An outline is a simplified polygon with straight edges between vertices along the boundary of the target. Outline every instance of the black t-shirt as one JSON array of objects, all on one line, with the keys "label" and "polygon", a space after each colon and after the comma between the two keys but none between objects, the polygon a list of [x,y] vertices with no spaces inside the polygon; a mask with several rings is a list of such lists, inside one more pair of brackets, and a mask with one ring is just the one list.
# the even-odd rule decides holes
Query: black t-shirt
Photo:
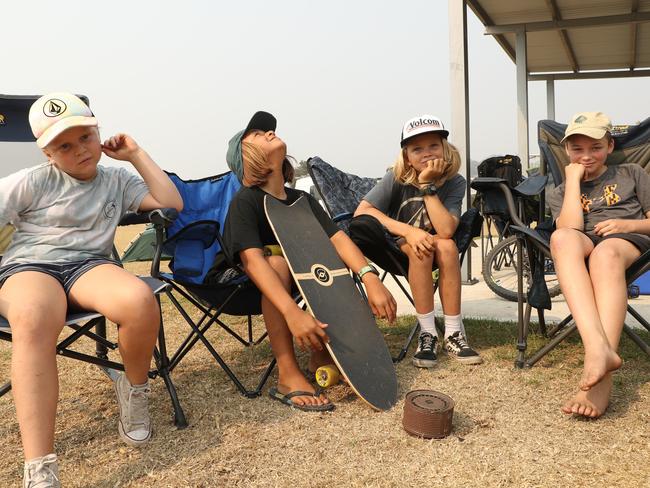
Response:
[{"label": "black t-shirt", "polygon": [[[264,197],[268,194],[258,187],[241,187],[231,202],[226,220],[224,224],[224,245],[226,253],[236,262],[240,263],[239,252],[251,248],[257,248],[261,249],[266,245],[274,245],[278,243],[267,220],[264,209]],[[288,206],[293,203],[301,196],[306,197],[315,216],[328,236],[332,237],[339,229],[331,220],[319,203],[306,192],[286,187],[287,200],[278,200]]]}]

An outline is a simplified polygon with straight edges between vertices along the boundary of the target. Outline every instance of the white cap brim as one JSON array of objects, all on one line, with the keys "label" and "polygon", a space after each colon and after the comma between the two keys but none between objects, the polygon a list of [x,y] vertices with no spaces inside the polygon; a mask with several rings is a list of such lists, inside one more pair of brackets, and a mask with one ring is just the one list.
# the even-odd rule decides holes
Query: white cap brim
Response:
[{"label": "white cap brim", "polygon": [[55,138],[63,132],[68,129],[79,126],[97,126],[98,124],[96,117],[78,116],[71,116],[62,119],[50,127],[38,138],[36,142],[39,148],[44,148]]}]

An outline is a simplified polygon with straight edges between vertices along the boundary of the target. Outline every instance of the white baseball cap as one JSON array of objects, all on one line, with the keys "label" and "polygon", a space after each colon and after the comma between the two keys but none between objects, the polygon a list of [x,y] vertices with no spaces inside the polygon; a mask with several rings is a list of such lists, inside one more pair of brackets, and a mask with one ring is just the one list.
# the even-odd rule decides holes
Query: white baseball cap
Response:
[{"label": "white baseball cap", "polygon": [[438,117],[427,114],[426,114],[412,118],[404,124],[401,135],[401,147],[404,147],[409,139],[418,135],[431,132],[440,133],[442,137],[446,139],[450,133],[444,128],[443,122]]},{"label": "white baseball cap", "polygon": [[41,97],[32,104],[29,114],[29,122],[39,148],[44,148],[56,137],[67,129],[78,126],[98,126],[97,120],[88,106],[78,97],[72,94],[63,92],[55,92]]}]

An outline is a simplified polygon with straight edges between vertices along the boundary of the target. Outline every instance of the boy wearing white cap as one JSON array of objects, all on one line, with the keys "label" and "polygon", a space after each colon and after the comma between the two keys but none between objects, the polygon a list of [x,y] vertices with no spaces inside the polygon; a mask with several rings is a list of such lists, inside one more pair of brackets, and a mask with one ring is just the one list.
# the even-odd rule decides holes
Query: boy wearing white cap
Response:
[{"label": "boy wearing white cap", "polygon": [[367,256],[384,269],[399,274],[401,268],[406,270],[421,330],[413,362],[418,367],[429,368],[435,366],[440,342],[434,320],[434,298],[432,268],[437,265],[440,273],[439,283],[441,303],[445,319],[444,347],[449,356],[464,364],[481,364],[483,359],[468,344],[461,316],[461,285],[459,255],[453,236],[459,223],[462,201],[466,191],[466,180],[459,174],[460,154],[447,140],[448,132],[439,118],[431,115],[423,115],[409,120],[404,124],[401,136],[401,150],[395,164],[378,184],[366,195],[357,208],[350,229],[352,239]]},{"label": "boy wearing white cap", "polygon": [[[127,134],[118,134],[101,143],[96,118],[82,99],[67,93],[52,93],[38,99],[30,108],[29,119],[37,144],[48,158],[48,162],[0,179],[0,225],[11,223],[17,230],[0,263],[0,313],[9,320],[12,331],[12,388],[26,461],[24,486],[60,486],[54,444],[55,419],[58,395],[58,381],[55,346],[68,309],[96,310],[118,325],[118,343],[126,370],[115,384],[120,410],[118,429],[121,438],[130,445],[141,445],[149,440],[152,432],[147,403],[149,369],[160,320],[158,305],[148,286],[122,268],[110,257],[117,224],[126,211],[144,211],[165,207],[182,208],[182,200],[173,184],[143,149]],[[142,179],[123,168],[98,166],[102,153],[114,159],[131,162]]]},{"label": "boy wearing white cap", "polygon": [[565,181],[549,194],[547,200],[555,220],[556,228],[551,237],[551,250],[560,284],[583,341],[585,352],[584,366],[578,392],[561,407],[565,413],[594,418],[601,416],[608,406],[612,388],[612,372],[621,366],[621,359],[616,352],[626,313],[627,293],[625,270],[644,252],[650,249],[650,176],[637,164],[606,165],[607,156],[614,151],[614,141],[611,135],[612,126],[608,117],[600,112],[584,112],[573,115],[562,141],[571,163],[565,168]]}]

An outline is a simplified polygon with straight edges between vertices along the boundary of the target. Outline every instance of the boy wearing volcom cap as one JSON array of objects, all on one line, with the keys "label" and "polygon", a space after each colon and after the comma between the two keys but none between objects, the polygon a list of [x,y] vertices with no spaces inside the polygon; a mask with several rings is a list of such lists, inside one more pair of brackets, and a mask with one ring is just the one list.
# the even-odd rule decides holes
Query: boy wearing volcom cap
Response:
[{"label": "boy wearing volcom cap", "polygon": [[436,329],[434,317],[434,297],[432,271],[434,265],[438,267],[440,296],[445,321],[444,348],[451,357],[465,364],[481,364],[483,359],[468,344],[461,316],[461,287],[459,254],[453,236],[459,222],[462,201],[466,191],[466,180],[459,174],[460,154],[447,140],[448,132],[439,118],[431,115],[423,115],[409,120],[404,124],[401,135],[401,150],[395,164],[375,187],[363,198],[356,211],[350,229],[352,239],[368,257],[382,268],[395,273],[401,272],[394,262],[399,262],[407,274],[421,331],[413,362],[418,367],[430,368],[436,364],[440,341]]},{"label": "boy wearing volcom cap", "polygon": [[284,185],[293,180],[293,169],[287,157],[286,145],[275,133],[277,119],[267,112],[257,112],[243,131],[238,132],[229,142],[227,157],[228,165],[244,185],[233,198],[224,227],[224,250],[243,265],[244,270],[262,293],[261,306],[272,349],[278,365],[278,385],[270,389],[270,397],[292,407],[306,411],[320,411],[331,410],[335,407],[320,390],[314,388],[298,366],[293,346],[293,339],[302,349],[312,349],[309,368],[313,373],[319,366],[333,362],[323,344],[328,341],[326,325],[299,308],[291,296],[292,278],[285,257],[275,255],[264,256],[263,247],[278,244],[265,215],[264,198],[268,195],[289,206],[301,196],[307,199],[314,214],[345,264],[360,277],[366,287],[370,306],[375,315],[393,321],[396,313],[396,303],[363,256],[346,234],[339,230],[315,199],[306,193]]},{"label": "boy wearing volcom cap", "polygon": [[555,221],[556,228],[551,237],[551,250],[560,285],[583,341],[585,352],[584,366],[578,392],[561,407],[565,413],[594,418],[601,416],[608,406],[612,388],[612,372],[621,366],[621,359],[616,353],[626,313],[627,295],[625,271],[632,262],[650,248],[650,176],[637,164],[606,165],[607,158],[614,150],[610,119],[602,112],[583,112],[574,115],[568,125],[562,141],[570,161],[565,170],[565,181],[554,189],[547,199]]},{"label": "boy wearing volcom cap", "polygon": [[[120,376],[115,385],[120,409],[118,428],[121,438],[130,445],[141,445],[149,440],[152,432],[147,403],[149,369],[160,320],[158,305],[148,286],[122,268],[110,258],[117,224],[126,211],[143,211],[164,207],[182,208],[182,200],[173,184],[141,147],[127,134],[118,134],[100,143],[96,117],[81,99],[68,93],[52,93],[38,99],[30,108],[29,121],[38,146],[48,158],[48,162],[0,179],[0,226],[11,222],[16,230],[0,264],[0,313],[8,319],[12,330],[12,389],[26,462],[24,486],[59,487],[57,458],[54,452],[55,419],[58,395],[58,381],[55,346],[68,309],[95,310],[118,325],[118,341],[126,372]],[[124,169],[97,165],[103,153],[114,159],[130,162],[142,178]]]}]

